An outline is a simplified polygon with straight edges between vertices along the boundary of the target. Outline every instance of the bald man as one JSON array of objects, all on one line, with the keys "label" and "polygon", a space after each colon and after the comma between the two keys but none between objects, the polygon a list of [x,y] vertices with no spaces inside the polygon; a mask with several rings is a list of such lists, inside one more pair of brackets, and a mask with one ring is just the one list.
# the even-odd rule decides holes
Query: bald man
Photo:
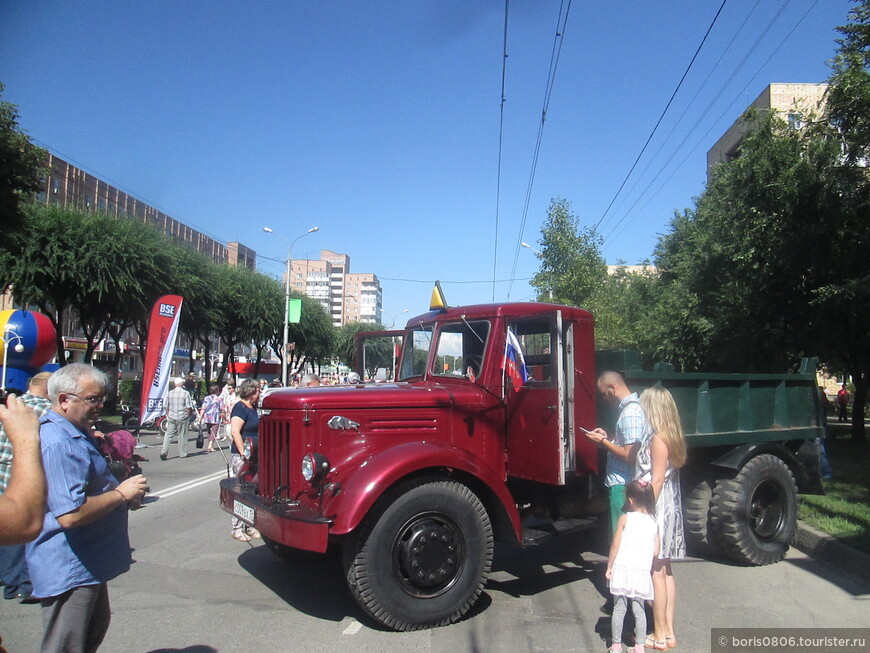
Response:
[{"label": "bald man", "polygon": [[587,437],[607,449],[607,464],[605,484],[609,489],[611,524],[613,534],[625,501],[624,486],[634,478],[635,458],[641,442],[646,437],[649,431],[644,413],[640,405],[638,395],[630,391],[621,373],[607,370],[598,377],[598,390],[606,402],[616,405],[619,411],[614,437],[610,439],[604,429],[596,428],[587,433]]}]

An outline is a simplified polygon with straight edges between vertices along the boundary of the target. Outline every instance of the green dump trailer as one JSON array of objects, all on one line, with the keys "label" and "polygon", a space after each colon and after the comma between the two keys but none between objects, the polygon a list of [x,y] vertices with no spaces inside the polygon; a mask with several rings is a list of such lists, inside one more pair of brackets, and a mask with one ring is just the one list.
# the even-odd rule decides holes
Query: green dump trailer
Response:
[{"label": "green dump trailer", "polygon": [[[643,370],[636,353],[628,351],[600,351],[595,354],[598,371],[609,369],[622,372],[631,390],[638,392],[657,384],[670,390],[678,407],[689,448],[689,460],[681,472],[686,539],[691,551],[700,555],[726,557],[743,564],[764,565],[781,560],[795,533],[798,510],[798,493],[823,494],[818,439],[825,436],[815,374],[815,359],[804,359],[797,374],[724,374],[675,372],[670,365],[657,363],[651,371]],[[601,422],[616,419],[608,408],[600,405]]]}]

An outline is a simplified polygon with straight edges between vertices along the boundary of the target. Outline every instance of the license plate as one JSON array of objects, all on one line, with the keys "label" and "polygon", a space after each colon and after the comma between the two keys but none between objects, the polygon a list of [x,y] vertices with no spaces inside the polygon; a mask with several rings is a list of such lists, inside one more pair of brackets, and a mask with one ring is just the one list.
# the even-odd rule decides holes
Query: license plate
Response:
[{"label": "license plate", "polygon": [[237,517],[247,522],[252,525],[254,525],[255,512],[254,508],[238,501],[234,499],[233,508],[233,514]]}]

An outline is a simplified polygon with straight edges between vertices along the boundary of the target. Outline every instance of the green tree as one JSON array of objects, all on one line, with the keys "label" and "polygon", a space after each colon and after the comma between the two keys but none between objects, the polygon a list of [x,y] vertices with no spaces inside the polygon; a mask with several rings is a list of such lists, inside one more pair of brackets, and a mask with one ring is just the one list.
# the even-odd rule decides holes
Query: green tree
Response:
[{"label": "green tree", "polygon": [[38,191],[42,178],[46,175],[45,164],[47,157],[46,151],[32,144],[29,137],[19,128],[18,121],[19,116],[16,105],[2,100],[5,86],[0,82],[0,220],[7,235],[18,229],[23,218],[22,204],[28,196]]},{"label": "green tree", "polygon": [[539,300],[588,308],[589,302],[600,290],[607,276],[607,266],[600,252],[601,237],[590,227],[579,228],[578,218],[571,213],[570,205],[565,199],[553,199],[548,210],[548,214],[539,239],[541,267],[531,281],[532,287],[536,288]]}]

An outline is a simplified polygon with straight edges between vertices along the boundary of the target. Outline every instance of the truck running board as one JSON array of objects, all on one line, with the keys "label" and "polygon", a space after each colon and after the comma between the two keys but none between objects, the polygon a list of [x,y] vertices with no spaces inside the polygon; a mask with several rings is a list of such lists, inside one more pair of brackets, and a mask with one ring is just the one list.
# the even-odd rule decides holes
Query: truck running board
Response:
[{"label": "truck running board", "polygon": [[554,536],[571,534],[590,529],[595,527],[599,522],[597,518],[593,517],[581,518],[565,519],[552,522],[541,523],[537,523],[532,527],[524,527],[522,532],[523,536],[523,547],[539,546],[552,540]]}]

